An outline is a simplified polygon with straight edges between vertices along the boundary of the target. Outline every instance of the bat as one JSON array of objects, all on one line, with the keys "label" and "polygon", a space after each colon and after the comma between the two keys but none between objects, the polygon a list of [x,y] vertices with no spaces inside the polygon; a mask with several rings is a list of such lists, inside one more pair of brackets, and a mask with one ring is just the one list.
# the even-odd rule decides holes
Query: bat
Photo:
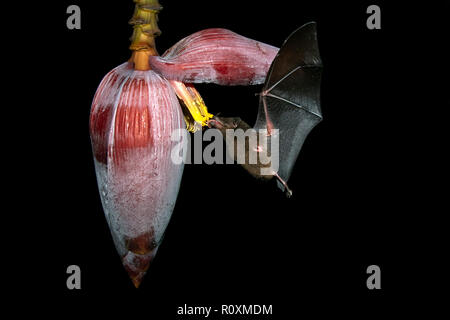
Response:
[{"label": "bat", "polygon": [[[266,130],[268,136],[274,134],[275,129],[278,129],[279,147],[279,170],[266,174],[261,174],[261,169],[270,167],[270,164],[258,162],[251,164],[248,160],[252,151],[248,137],[244,140],[227,141],[227,150],[232,149],[235,161],[238,156],[239,143],[245,143],[245,161],[242,165],[250,174],[258,178],[269,180],[275,177],[278,181],[278,186],[289,197],[293,194],[287,184],[300,151],[305,140],[309,133],[322,119],[320,104],[320,88],[322,65],[318,47],[316,27],[316,22],[310,22],[297,29],[286,39],[272,63],[260,94],[259,108],[253,135],[259,130]],[[209,127],[216,128],[222,131],[224,138],[226,138],[225,130],[230,129],[235,130],[240,129],[247,130],[252,128],[241,119],[236,117],[230,118],[215,116],[209,122]],[[258,143],[258,148],[264,148],[264,143]]]}]

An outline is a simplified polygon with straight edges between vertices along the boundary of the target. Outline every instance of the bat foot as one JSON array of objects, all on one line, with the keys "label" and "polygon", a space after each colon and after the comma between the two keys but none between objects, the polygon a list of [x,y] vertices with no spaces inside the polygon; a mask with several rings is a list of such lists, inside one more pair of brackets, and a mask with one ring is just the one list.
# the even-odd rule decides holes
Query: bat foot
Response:
[{"label": "bat foot", "polygon": [[293,193],[292,190],[287,187],[285,187],[285,195],[287,198],[291,198]]},{"label": "bat foot", "polygon": [[274,172],[274,174],[273,174],[282,185],[283,185],[286,197],[289,198],[291,197],[293,193],[291,189],[289,188],[287,184],[278,174],[279,173]]}]

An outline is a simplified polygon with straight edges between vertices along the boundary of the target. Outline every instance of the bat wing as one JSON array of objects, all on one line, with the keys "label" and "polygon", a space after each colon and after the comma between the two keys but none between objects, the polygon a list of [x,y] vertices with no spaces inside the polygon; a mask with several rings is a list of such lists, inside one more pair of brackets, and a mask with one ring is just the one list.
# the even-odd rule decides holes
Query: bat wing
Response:
[{"label": "bat wing", "polygon": [[[320,87],[322,64],[318,48],[316,28],[316,22],[311,22],[304,25],[292,33],[286,40],[272,63],[260,97],[260,104],[256,123],[254,127],[258,129],[279,129],[279,167],[278,174],[286,183],[289,178],[303,143],[309,133],[322,119],[320,104]],[[280,189],[285,190],[283,185],[279,183]]]}]

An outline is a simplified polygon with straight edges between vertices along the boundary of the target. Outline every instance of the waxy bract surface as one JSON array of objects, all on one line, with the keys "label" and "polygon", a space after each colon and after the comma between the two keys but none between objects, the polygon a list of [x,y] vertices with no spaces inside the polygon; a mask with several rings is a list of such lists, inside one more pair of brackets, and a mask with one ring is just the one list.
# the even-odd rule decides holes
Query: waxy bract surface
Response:
[{"label": "waxy bract surface", "polygon": [[[122,259],[123,263],[134,283],[138,285],[156,251],[172,213],[176,200],[184,164],[173,164],[170,154],[177,143],[182,140],[181,129],[185,127],[182,111],[177,98],[169,82],[152,71],[135,71],[130,63],[124,63],[105,76],[97,91],[91,108],[90,129],[98,185],[103,207],[117,250]],[[178,130],[179,134],[172,142],[172,134]]]},{"label": "waxy bract surface", "polygon": [[214,83],[222,85],[251,85],[264,83],[269,68],[278,51],[278,48],[239,35],[229,30],[216,28],[199,31],[179,41],[161,56],[150,56],[150,63],[153,69],[168,79],[192,83]]}]

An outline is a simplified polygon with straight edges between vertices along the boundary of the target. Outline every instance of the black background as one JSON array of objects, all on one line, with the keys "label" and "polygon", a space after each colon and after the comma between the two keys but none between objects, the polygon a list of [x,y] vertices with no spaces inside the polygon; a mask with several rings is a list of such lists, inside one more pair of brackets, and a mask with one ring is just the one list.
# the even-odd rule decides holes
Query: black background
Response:
[{"label": "black background", "polygon": [[[34,164],[39,176],[30,182],[34,209],[27,225],[32,229],[32,238],[23,249],[31,253],[21,265],[25,270],[19,278],[27,283],[16,286],[22,296],[29,294],[45,310],[64,305],[67,311],[89,313],[87,305],[107,314],[122,313],[147,319],[195,319],[176,317],[177,307],[186,304],[218,307],[222,304],[273,304],[273,319],[288,319],[310,310],[319,317],[324,313],[353,315],[364,319],[373,314],[384,314],[387,306],[399,305],[401,297],[420,295],[422,285],[435,284],[433,276],[439,278],[441,265],[435,262],[434,248],[427,240],[437,241],[438,233],[430,233],[430,220],[423,217],[434,213],[433,202],[424,199],[418,185],[424,186],[429,173],[420,170],[420,157],[429,147],[422,144],[424,138],[417,129],[430,120],[420,94],[427,90],[415,80],[426,65],[435,65],[428,58],[430,33],[423,28],[424,20],[442,22],[434,15],[444,8],[432,5],[394,4],[377,1],[342,2],[308,1],[160,1],[164,8],[158,17],[162,35],[156,40],[160,54],[182,38],[204,28],[221,27],[278,47],[292,31],[308,21],[317,21],[319,46],[324,66],[321,89],[323,120],[306,139],[289,183],[295,195],[289,200],[271,183],[258,182],[237,166],[186,165],[175,210],[156,258],[139,289],[133,287],[116,253],[102,209],[97,189],[88,128],[90,106],[96,89],[105,73],[129,58],[128,41],[133,29],[127,23],[133,12],[133,1],[85,1],[77,0],[43,4],[32,32],[27,35],[27,42],[32,45],[33,73],[37,78],[36,107],[32,117],[39,125],[38,140],[46,143],[33,143],[27,149],[38,158]],[[222,87],[214,85],[196,85],[211,112],[241,117],[251,124],[256,118],[259,87]],[[82,269],[82,290],[66,289],[66,268],[74,263]],[[369,4],[379,4],[382,11],[382,30],[368,30],[366,9]],[[82,30],[68,30],[66,8],[71,4],[80,5],[82,13]],[[382,290],[368,290],[366,268],[373,264],[380,265]],[[433,273],[425,272],[424,262],[432,266]]]}]

